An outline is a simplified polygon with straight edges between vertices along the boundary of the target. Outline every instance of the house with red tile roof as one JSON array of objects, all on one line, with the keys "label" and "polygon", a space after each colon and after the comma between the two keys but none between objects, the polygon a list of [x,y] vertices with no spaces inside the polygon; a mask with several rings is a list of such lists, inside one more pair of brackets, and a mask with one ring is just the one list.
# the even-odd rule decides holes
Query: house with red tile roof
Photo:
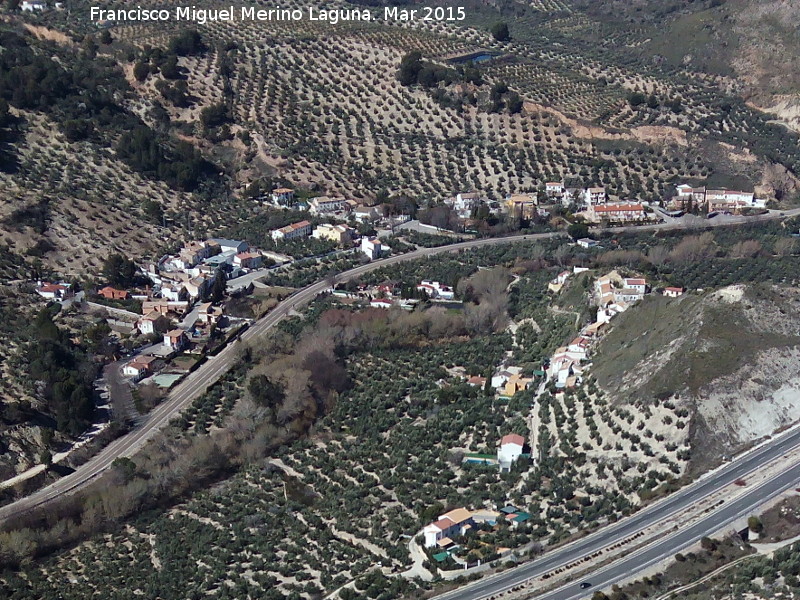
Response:
[{"label": "house with red tile roof", "polygon": [[44,298],[57,300],[72,296],[72,291],[71,284],[62,283],[40,282],[36,289],[37,293]]},{"label": "house with red tile roof", "polygon": [[513,463],[521,456],[525,442],[525,438],[517,434],[509,434],[502,437],[497,454],[498,463],[501,471],[508,471]]},{"label": "house with red tile roof", "polygon": [[458,508],[439,516],[438,520],[428,525],[422,530],[425,538],[425,547],[431,547],[436,546],[439,541],[445,538],[450,538],[462,535],[472,527],[473,521],[473,516],[472,512],[464,508]]},{"label": "house with red tile roof", "polygon": [[122,290],[109,286],[107,286],[98,290],[98,295],[99,295],[107,299],[118,300],[126,300],[131,296],[127,290]]},{"label": "house with red tile roof", "polygon": [[682,295],[685,293],[685,289],[682,287],[668,287],[664,288],[663,295],[669,297],[677,297]]},{"label": "house with red tile roof", "polygon": [[175,329],[164,334],[163,344],[173,350],[179,351],[185,348],[189,345],[189,341],[184,330],[179,329]]}]

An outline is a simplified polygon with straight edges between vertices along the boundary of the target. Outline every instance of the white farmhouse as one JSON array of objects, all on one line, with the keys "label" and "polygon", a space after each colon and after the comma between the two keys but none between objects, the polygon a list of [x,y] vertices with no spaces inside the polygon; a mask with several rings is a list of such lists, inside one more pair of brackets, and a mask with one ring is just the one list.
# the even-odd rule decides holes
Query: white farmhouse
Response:
[{"label": "white farmhouse", "polygon": [[516,434],[510,434],[505,436],[501,439],[500,446],[497,453],[497,458],[501,471],[505,471],[509,470],[512,464],[521,456],[525,441],[523,436]]},{"label": "white farmhouse", "polygon": [[361,241],[361,251],[372,260],[379,258],[383,252],[383,248],[380,242],[377,238],[372,238],[364,237]]}]

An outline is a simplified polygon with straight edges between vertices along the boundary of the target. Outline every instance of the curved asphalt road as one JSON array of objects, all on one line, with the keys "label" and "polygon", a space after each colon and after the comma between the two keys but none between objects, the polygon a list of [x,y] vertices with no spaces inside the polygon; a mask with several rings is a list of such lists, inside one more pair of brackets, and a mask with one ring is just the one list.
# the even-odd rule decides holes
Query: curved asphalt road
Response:
[{"label": "curved asphalt road", "polygon": [[[0,521],[15,518],[56,498],[86,486],[111,465],[116,458],[132,456],[165,425],[225,374],[237,359],[241,343],[233,342],[184,379],[170,394],[167,400],[152,410],[136,429],[112,442],[86,463],[80,466],[72,473],[26,497],[0,508]],[[406,254],[394,256],[356,267],[339,275],[339,279],[343,281],[395,263],[482,246],[556,237],[563,234],[557,233],[542,233],[499,238],[487,238],[435,248],[422,248]],[[241,339],[245,341],[254,341],[282,321],[293,309],[301,307],[330,286],[326,282],[320,281],[299,290],[286,299],[242,334]]]},{"label": "curved asphalt road", "polygon": [[[176,415],[222,376],[236,361],[240,344],[233,342],[190,375],[173,390],[168,399],[153,410],[136,429],[108,445],[86,463],[70,474],[31,495],[0,508],[0,521],[18,517],[57,498],[86,486],[109,467],[116,458],[132,456]],[[558,237],[561,233],[545,233],[475,240],[436,248],[421,248],[410,253],[391,257],[354,268],[341,274],[339,279],[344,280],[393,264],[443,253],[484,246]],[[283,320],[292,310],[305,304],[328,287],[327,282],[321,281],[301,289],[279,304],[274,310],[258,321],[240,337],[246,341],[253,341]],[[794,209],[783,214],[773,213],[759,217],[707,221],[699,225],[717,227],[800,215],[800,209]],[[620,227],[620,231],[647,231],[698,228],[698,223],[671,222],[655,225]],[[603,546],[607,545],[612,532],[628,523],[630,519],[602,531]],[[686,499],[684,490],[670,497],[683,500],[675,510],[697,500],[696,495]],[[585,551],[571,547],[564,550],[574,557],[584,556]],[[507,578],[531,565],[523,565],[505,574]],[[485,596],[472,596],[467,589],[458,598],[481,598]],[[632,532],[637,530],[634,524],[628,531]],[[554,552],[551,556],[565,556]],[[747,470],[758,467],[759,462]],[[717,487],[725,483],[717,482]],[[527,574],[523,580],[532,576]]]}]

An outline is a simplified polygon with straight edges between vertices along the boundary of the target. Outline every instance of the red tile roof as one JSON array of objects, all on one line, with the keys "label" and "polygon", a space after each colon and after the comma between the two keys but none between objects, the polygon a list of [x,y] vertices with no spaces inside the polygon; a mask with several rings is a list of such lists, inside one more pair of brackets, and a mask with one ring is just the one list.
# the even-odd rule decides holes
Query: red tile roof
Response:
[{"label": "red tile roof", "polygon": [[525,438],[523,436],[516,434],[508,434],[501,439],[501,445],[510,444],[516,444],[524,447]]},{"label": "red tile roof", "polygon": [[613,205],[599,206],[594,207],[595,212],[612,212],[635,211],[643,211],[643,206],[640,204],[621,204],[617,205]]}]

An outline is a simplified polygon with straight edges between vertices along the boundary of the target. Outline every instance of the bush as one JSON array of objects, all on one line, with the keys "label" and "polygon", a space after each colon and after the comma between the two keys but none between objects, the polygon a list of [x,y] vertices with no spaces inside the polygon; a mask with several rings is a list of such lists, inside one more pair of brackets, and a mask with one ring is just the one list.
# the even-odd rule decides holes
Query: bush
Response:
[{"label": "bush", "polygon": [[504,22],[497,22],[491,27],[490,31],[495,40],[500,41],[507,41],[511,38],[509,29],[508,25]]}]

